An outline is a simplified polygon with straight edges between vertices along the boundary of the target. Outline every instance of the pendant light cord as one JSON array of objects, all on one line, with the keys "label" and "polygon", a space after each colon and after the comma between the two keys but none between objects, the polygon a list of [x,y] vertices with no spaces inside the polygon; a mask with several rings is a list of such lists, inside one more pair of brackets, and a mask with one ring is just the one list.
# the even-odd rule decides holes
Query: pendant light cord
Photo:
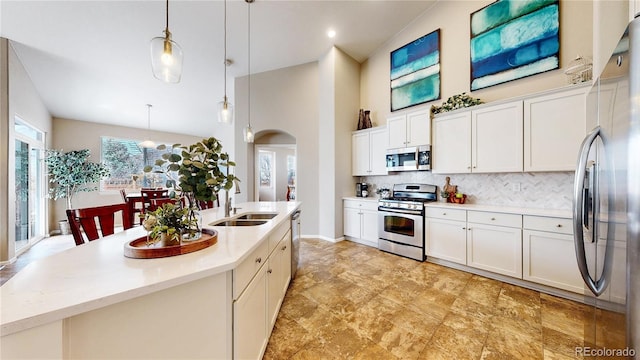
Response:
[{"label": "pendant light cord", "polygon": [[225,104],[227,101],[227,95],[226,91],[227,79],[227,46],[227,0],[224,0],[224,98]]},{"label": "pendant light cord", "polygon": [[148,129],[150,132],[150,110],[152,106],[151,104],[147,104],[148,110]]},{"label": "pendant light cord", "polygon": [[248,5],[248,125],[250,129],[251,125],[250,121],[251,119],[251,106],[250,102],[251,98],[251,39],[251,14],[250,9],[251,3],[255,0],[246,0]]},{"label": "pendant light cord", "polygon": [[165,34],[166,36],[169,32],[169,26],[168,28],[169,20],[169,0],[166,0],[166,21]]}]

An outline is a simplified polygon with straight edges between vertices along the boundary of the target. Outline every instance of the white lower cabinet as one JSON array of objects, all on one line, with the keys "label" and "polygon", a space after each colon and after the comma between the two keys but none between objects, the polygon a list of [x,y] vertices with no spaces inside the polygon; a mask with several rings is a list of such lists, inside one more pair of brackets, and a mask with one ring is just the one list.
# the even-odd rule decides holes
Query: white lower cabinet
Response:
[{"label": "white lower cabinet", "polygon": [[377,201],[365,200],[361,200],[345,199],[343,206],[343,231],[346,238],[371,246],[377,246],[378,236],[378,220]]},{"label": "white lower cabinet", "polygon": [[233,322],[233,329],[234,359],[261,359],[268,343],[267,308],[267,267],[263,265],[238,299],[234,301],[233,309],[234,313]]},{"label": "white lower cabinet", "polygon": [[466,265],[467,261],[466,240],[467,233],[466,226],[466,210],[461,210],[434,208],[426,208],[425,227],[425,255],[461,264]]},{"label": "white lower cabinet", "polygon": [[[264,353],[272,330],[291,278],[291,230],[288,222],[281,225],[234,271],[233,333],[233,347],[234,359],[261,359]],[[247,278],[251,279],[245,287],[244,285]]]},{"label": "white lower cabinet", "polygon": [[469,211],[467,227],[468,231],[467,238],[467,265],[473,267],[517,278],[522,278],[522,232],[521,227],[522,215],[485,212]]},{"label": "white lower cabinet", "polygon": [[280,308],[284,299],[285,294],[291,278],[291,268],[290,264],[291,254],[291,242],[290,240],[291,234],[289,231],[276,247],[269,258],[267,266],[268,299],[267,303],[268,307],[267,311],[269,320],[269,329],[272,329],[275,324],[278,314]]},{"label": "white lower cabinet", "polygon": [[554,287],[578,293],[584,293],[583,282],[577,264],[573,236],[571,228],[572,224],[570,219],[532,216],[523,216],[523,279],[529,281]]}]

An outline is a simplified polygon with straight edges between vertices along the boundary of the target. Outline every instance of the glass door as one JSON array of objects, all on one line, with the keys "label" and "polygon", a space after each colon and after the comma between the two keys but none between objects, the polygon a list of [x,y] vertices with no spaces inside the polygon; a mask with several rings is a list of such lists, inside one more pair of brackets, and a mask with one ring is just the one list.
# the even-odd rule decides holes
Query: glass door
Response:
[{"label": "glass door", "polygon": [[26,246],[39,240],[45,235],[46,214],[45,201],[45,176],[43,155],[44,145],[44,133],[30,126],[20,119],[16,117],[15,122],[15,190],[16,195],[15,202],[15,247],[16,253]]}]

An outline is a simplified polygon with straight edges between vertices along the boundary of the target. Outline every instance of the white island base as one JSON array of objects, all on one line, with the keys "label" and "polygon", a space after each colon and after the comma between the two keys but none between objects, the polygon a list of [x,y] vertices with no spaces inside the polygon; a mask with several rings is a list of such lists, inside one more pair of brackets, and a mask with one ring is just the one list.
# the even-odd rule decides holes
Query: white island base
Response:
[{"label": "white island base", "polygon": [[[248,227],[215,227],[219,234],[217,245],[190,254],[158,259],[127,259],[122,254],[123,244],[142,235],[142,229],[133,229],[74,248],[31,264],[0,288],[1,318],[0,359],[226,359],[261,356],[264,352],[269,335],[290,279],[290,257],[291,236],[289,216],[301,203],[244,203],[243,209],[255,212],[277,212],[277,216],[263,225]],[[224,217],[217,209],[202,213],[206,224]],[[246,303],[261,304],[264,311],[255,316],[253,309],[248,313],[239,306]],[[236,332],[242,328],[260,328],[261,339],[248,339],[246,331]],[[268,290],[267,284],[276,284],[275,291]],[[252,289],[265,289],[257,294]]]},{"label": "white island base", "polygon": [[188,358],[230,359],[232,342],[230,333],[232,308],[231,297],[231,272],[229,271],[95,310],[3,337],[1,354],[2,359],[35,358],[62,359],[182,359]]}]

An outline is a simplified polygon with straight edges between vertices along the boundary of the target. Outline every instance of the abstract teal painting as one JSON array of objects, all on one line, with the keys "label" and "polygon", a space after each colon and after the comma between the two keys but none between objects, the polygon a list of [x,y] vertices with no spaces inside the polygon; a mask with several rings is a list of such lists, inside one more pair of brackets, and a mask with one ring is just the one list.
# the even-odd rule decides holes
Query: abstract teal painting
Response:
[{"label": "abstract teal painting", "polygon": [[471,91],[476,90],[559,68],[559,0],[499,0],[471,14],[471,40],[470,44],[471,60]]},{"label": "abstract teal painting", "polygon": [[391,52],[390,62],[391,104],[391,111],[394,111],[441,98],[440,97],[440,31],[439,29]]}]

